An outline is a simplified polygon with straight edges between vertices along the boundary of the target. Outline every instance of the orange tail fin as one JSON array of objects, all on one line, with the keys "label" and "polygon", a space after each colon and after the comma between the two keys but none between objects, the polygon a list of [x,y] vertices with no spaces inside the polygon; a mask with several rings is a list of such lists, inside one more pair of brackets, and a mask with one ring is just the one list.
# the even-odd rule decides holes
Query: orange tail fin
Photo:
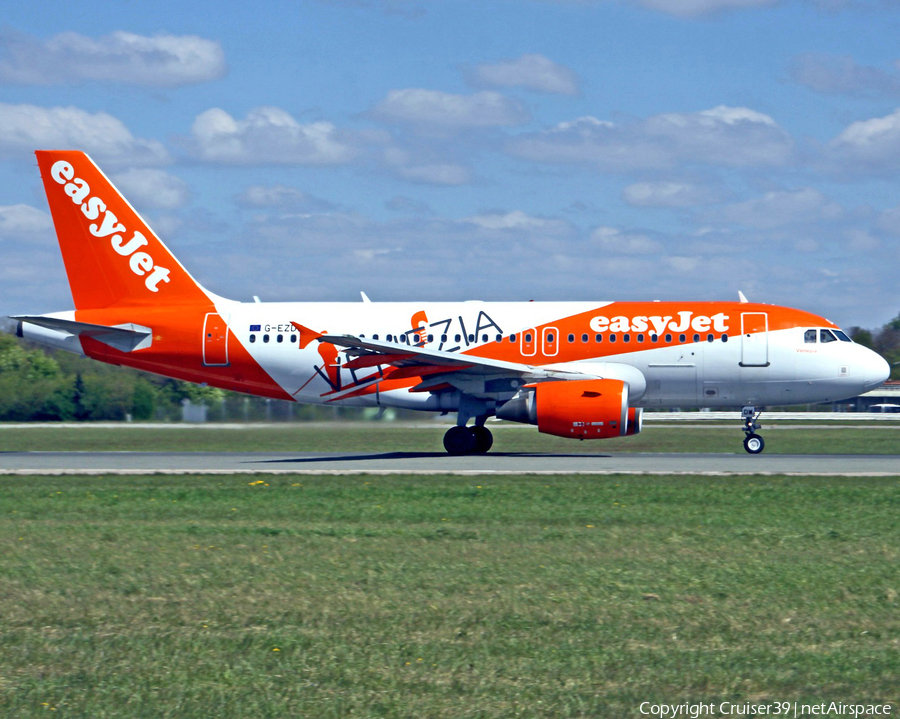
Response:
[{"label": "orange tail fin", "polygon": [[64,261],[76,309],[97,309],[115,306],[136,306],[208,303],[211,297],[190,275],[89,157],[81,151],[37,151],[36,154]]}]

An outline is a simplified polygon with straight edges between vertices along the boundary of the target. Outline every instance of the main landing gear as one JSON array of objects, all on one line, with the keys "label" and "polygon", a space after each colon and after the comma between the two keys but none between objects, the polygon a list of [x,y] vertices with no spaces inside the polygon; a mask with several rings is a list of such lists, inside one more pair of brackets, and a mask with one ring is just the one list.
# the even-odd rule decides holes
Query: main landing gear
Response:
[{"label": "main landing gear", "polygon": [[493,439],[491,432],[485,426],[477,424],[471,427],[458,425],[450,428],[444,435],[443,443],[446,450],[450,455],[483,454],[488,452],[492,445]]},{"label": "main landing gear", "polygon": [[745,438],[743,444],[746,451],[751,454],[758,454],[762,452],[765,446],[764,439],[753,431],[761,428],[761,425],[756,421],[761,413],[757,411],[755,406],[746,406],[742,408],[743,430],[745,434]]}]

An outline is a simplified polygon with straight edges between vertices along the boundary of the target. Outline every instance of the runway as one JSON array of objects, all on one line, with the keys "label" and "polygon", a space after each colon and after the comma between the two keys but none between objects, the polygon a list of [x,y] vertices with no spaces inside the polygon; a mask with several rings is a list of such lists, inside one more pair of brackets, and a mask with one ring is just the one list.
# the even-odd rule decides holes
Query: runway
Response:
[{"label": "runway", "polygon": [[573,474],[609,475],[614,474],[658,475],[681,474],[726,475],[861,476],[900,476],[900,455],[828,455],[632,453],[612,454],[532,454],[492,453],[487,455],[454,457],[439,452],[333,453],[237,452],[230,453],[176,452],[0,452],[0,475],[169,474],[327,474],[340,475],[363,474],[456,474],[460,475]]}]

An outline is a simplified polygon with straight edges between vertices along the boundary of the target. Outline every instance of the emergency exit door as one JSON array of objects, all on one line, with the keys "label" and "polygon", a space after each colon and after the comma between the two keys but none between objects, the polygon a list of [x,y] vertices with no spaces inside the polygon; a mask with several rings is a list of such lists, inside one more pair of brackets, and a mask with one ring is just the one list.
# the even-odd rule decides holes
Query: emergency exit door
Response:
[{"label": "emergency exit door", "polygon": [[224,316],[214,313],[208,313],[205,319],[203,331],[203,365],[208,366],[225,366],[229,364],[228,357],[228,343],[229,329],[227,324],[228,316]]},{"label": "emergency exit door", "polygon": [[764,367],[769,365],[768,356],[768,340],[767,313],[742,313],[741,317],[742,333],[742,358],[740,363],[741,367]]}]

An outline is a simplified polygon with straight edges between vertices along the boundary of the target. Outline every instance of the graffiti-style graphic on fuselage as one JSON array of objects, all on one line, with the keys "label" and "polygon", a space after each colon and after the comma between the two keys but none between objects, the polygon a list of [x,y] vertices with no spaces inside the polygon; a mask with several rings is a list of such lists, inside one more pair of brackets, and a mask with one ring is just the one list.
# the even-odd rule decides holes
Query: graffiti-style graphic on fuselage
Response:
[{"label": "graffiti-style graphic on fuselage", "polygon": [[[412,315],[409,329],[398,335],[387,335],[390,341],[420,347],[436,343],[439,351],[455,352],[478,343],[490,342],[503,335],[502,327],[484,311],[480,311],[473,321],[470,317],[468,324],[462,314],[429,323],[426,311],[420,310]],[[319,342],[317,349],[323,364],[313,364],[314,374],[295,392],[295,396],[301,391],[318,375],[330,388],[320,396],[358,389],[375,382],[390,378],[397,368],[382,364],[374,365],[372,373],[363,375],[357,368],[346,368],[343,359],[344,353],[329,342]],[[328,333],[314,331],[293,321],[292,326],[300,332],[299,350],[305,349],[309,343]],[[474,325],[474,333],[468,331]]]}]

